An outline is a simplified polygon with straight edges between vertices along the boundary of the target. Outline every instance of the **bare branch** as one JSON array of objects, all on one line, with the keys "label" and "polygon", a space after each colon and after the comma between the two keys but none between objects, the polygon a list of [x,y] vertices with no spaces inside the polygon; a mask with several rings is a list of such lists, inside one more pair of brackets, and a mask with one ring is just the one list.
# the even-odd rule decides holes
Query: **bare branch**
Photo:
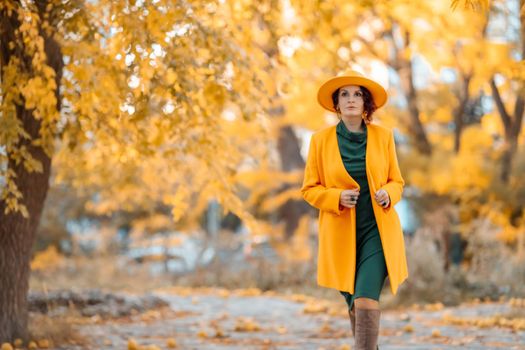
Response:
[{"label": "bare branch", "polygon": [[511,124],[512,122],[510,117],[506,110],[500,94],[494,80],[494,76],[490,80],[490,84],[492,91],[493,97],[495,101],[498,110],[506,131],[506,132],[511,129]]},{"label": "bare branch", "polygon": [[520,135],[523,120],[525,112],[525,98],[521,95],[519,95],[516,100],[513,118],[514,120],[514,128],[513,130],[516,136]]}]

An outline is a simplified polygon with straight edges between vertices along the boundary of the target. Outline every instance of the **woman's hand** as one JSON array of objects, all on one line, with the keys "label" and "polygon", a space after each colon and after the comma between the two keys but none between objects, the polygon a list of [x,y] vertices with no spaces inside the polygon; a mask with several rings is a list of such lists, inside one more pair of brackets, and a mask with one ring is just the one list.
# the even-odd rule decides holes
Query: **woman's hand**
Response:
[{"label": "woman's hand", "polygon": [[359,195],[359,190],[357,189],[350,189],[348,190],[344,190],[341,192],[340,201],[340,205],[347,208],[354,208],[357,202]]},{"label": "woman's hand", "polygon": [[376,201],[381,207],[386,208],[390,205],[390,198],[388,194],[385,190],[381,189],[375,193],[375,199]]}]

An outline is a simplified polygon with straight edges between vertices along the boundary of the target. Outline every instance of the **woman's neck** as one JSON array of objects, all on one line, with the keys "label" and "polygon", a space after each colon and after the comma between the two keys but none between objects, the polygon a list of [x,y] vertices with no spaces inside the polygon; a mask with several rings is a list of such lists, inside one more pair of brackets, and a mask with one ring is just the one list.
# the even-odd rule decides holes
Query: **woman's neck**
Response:
[{"label": "woman's neck", "polygon": [[362,118],[342,118],[342,120],[348,130],[354,132],[360,132],[364,131],[363,122]]}]

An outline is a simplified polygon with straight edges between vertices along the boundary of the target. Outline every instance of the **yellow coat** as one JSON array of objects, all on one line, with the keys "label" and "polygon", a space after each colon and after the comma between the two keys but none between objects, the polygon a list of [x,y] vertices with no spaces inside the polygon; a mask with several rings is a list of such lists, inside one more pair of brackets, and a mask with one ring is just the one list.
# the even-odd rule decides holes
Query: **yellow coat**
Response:
[{"label": "yellow coat", "polygon": [[[320,211],[319,218],[319,240],[317,270],[317,281],[318,285],[354,294],[355,271],[356,267],[356,218],[355,208],[340,207],[339,200],[341,192],[346,189],[359,188],[358,184],[348,173],[344,166],[338,146],[336,125],[317,132],[312,136],[301,191],[305,200]],[[369,124],[367,134],[366,161],[366,171],[370,189],[373,208],[383,248],[392,293],[396,294],[399,286],[408,276],[407,266],[403,234],[398,215],[393,206],[401,199],[404,183],[398,164],[392,131],[375,124]],[[390,206],[385,209],[378,205],[374,198],[374,193],[380,189],[386,190],[391,200]]]}]

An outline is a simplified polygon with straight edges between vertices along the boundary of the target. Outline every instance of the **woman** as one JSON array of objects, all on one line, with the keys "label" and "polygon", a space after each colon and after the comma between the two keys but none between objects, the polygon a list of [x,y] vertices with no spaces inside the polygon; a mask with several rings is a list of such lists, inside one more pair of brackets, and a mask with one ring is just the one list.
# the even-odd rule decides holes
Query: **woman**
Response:
[{"label": "woman", "polygon": [[315,133],[312,137],[301,191],[305,200],[320,210],[319,221],[319,240],[317,281],[318,285],[339,290],[347,302],[356,349],[376,350],[379,331],[379,297],[386,277],[388,276],[392,292],[396,294],[399,286],[408,276],[403,234],[394,205],[401,199],[404,183],[398,164],[392,131],[371,122],[373,113],[387,102],[387,93],[381,85],[355,71],[351,71],[347,74],[330,79],[321,86],[318,92],[318,101],[322,107],[337,114],[340,120],[338,124]]}]

